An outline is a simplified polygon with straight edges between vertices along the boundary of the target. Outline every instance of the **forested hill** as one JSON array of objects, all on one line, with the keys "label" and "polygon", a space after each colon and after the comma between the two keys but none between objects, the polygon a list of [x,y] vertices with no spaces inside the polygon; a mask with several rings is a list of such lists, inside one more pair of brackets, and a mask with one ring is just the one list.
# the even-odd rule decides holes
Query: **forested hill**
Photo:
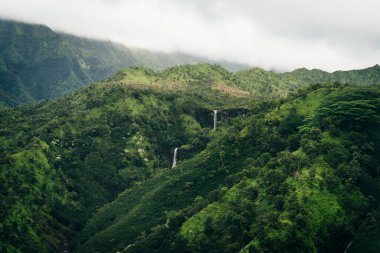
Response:
[{"label": "forested hill", "polygon": [[283,99],[296,94],[303,89],[307,90],[312,86],[316,87],[326,83],[331,83],[352,84],[364,86],[380,85],[380,67],[376,65],[367,69],[346,71],[339,71],[331,73],[315,70],[299,69],[291,72],[283,73],[276,73],[258,68],[238,71],[234,73],[229,71],[218,65],[200,64],[195,65],[185,65],[171,68],[161,71],[153,71],[150,69],[141,67],[137,68],[129,68],[119,72],[107,81],[111,83],[122,83],[137,86],[142,86],[147,87],[152,86],[162,89],[187,89],[191,88],[200,89],[199,85],[193,86],[190,84],[200,82],[202,86],[211,88],[232,95],[242,97],[250,97],[256,99]]},{"label": "forested hill", "polygon": [[[209,132],[209,140],[206,148],[190,157],[183,156],[174,170],[161,170],[150,179],[120,194],[114,202],[99,209],[72,244],[77,252],[99,251],[104,252],[120,251],[125,252],[342,252],[354,238],[353,246],[346,252],[360,252],[360,244],[364,244],[368,252],[377,252],[379,233],[378,215],[374,211],[378,207],[380,195],[379,180],[379,166],[380,136],[377,130],[380,126],[380,91],[378,87],[339,86],[325,86],[307,92],[268,113],[263,112],[246,117],[238,117]],[[367,231],[371,229],[370,235],[355,235],[361,229]],[[186,150],[179,149],[179,154],[186,154]]]},{"label": "forested hill", "polygon": [[226,109],[219,117],[227,118],[272,107],[269,102],[258,105],[248,97],[232,96],[224,92],[213,88],[212,82],[204,83],[208,75],[219,76],[220,67],[203,64],[192,66],[177,67],[167,72],[189,74],[192,78],[178,84],[182,89],[176,89],[169,77],[174,75],[165,74],[162,78],[166,80],[144,86],[141,81],[159,74],[145,68],[134,68],[125,70],[129,77],[119,74],[107,81],[85,87],[73,94],[56,100],[43,102],[33,105],[26,105],[13,109],[4,109],[0,111],[0,197],[2,205],[0,212],[0,251],[33,252],[52,252],[63,251],[66,243],[70,242],[83,227],[96,210],[116,198],[120,192],[140,184],[155,174],[170,167],[173,148],[183,145],[188,157],[203,149],[210,138],[208,134],[212,127],[213,108]]},{"label": "forested hill", "polygon": [[299,80],[308,83],[317,83],[336,82],[353,84],[368,85],[373,85],[380,84],[380,66],[377,64],[372,67],[357,70],[341,71],[337,71],[330,73],[316,69],[310,70],[303,68],[292,71],[292,72],[285,73],[281,74],[286,78]]},{"label": "forested hill", "polygon": [[265,95],[271,97],[285,97],[289,95],[289,93],[296,91],[300,88],[315,84],[330,83],[337,82],[342,83],[362,85],[380,85],[380,65],[376,65],[365,69],[344,71],[338,71],[331,73],[316,69],[310,70],[303,68],[294,70],[294,71],[282,73],[277,73],[257,68],[239,71],[236,75],[236,78],[240,80],[240,86],[253,94]]},{"label": "forested hill", "polygon": [[[11,252],[145,252],[342,252],[353,239],[352,247],[347,252],[357,252],[364,244],[368,252],[376,252],[379,235],[378,210],[380,195],[380,134],[380,88],[376,85],[354,85],[334,83],[311,85],[284,99],[271,99],[266,93],[253,95],[237,76],[218,66],[201,64],[177,67],[158,72],[145,68],[129,68],[102,82],[85,87],[74,93],[59,99],[0,111],[0,197],[2,205],[0,212],[0,251]],[[179,148],[177,166],[171,169],[174,148]],[[213,110],[217,110],[217,128],[213,129]]]},{"label": "forested hill", "polygon": [[[176,65],[203,62],[213,62],[207,59],[180,53],[168,54],[139,49],[133,49],[107,41],[98,41],[55,32],[46,26],[21,23],[10,21],[0,20],[0,105],[14,106],[21,103],[32,102],[44,99],[60,97],[70,91],[76,90],[83,85],[102,80],[113,74],[117,71],[128,66],[145,66],[155,69],[162,69]],[[234,70],[246,68],[246,66],[225,62],[219,63]]]}]

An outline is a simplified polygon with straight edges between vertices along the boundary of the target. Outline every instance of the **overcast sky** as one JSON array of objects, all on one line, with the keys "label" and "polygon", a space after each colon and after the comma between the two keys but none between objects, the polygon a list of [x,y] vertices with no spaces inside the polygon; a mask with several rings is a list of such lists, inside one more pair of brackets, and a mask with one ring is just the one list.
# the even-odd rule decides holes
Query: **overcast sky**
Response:
[{"label": "overcast sky", "polygon": [[301,67],[318,68],[329,71],[363,68],[380,63],[380,1],[376,0],[0,0],[0,17],[45,24],[55,30],[94,38],[107,39],[122,43],[130,47],[138,47],[169,52],[178,51],[199,55],[218,60],[225,60],[262,67],[267,69],[290,70]]}]

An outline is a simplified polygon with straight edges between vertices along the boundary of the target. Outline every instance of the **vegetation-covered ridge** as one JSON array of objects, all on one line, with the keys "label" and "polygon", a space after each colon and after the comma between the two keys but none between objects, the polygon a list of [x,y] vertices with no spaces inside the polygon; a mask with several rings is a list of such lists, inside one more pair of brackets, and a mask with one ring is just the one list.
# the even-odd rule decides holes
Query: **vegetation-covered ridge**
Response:
[{"label": "vegetation-covered ridge", "polygon": [[[209,59],[181,53],[173,53],[169,54],[125,47],[125,46],[107,41],[93,40],[56,32],[45,26],[28,24],[4,20],[0,20],[0,106],[8,106],[12,107],[20,104],[34,102],[46,99],[60,97],[85,85],[108,78],[117,71],[129,66],[144,66],[157,70],[161,70],[177,65],[204,62],[220,64],[231,71],[246,69],[248,66],[226,62],[214,61]],[[380,72],[380,67],[377,65],[371,68],[361,70],[341,71],[330,73],[319,70],[300,69],[285,73],[277,73],[257,68],[240,71],[229,81],[239,84],[237,89],[233,89],[229,86],[224,86],[222,82],[215,83],[215,88],[243,97],[249,95],[264,97],[286,97],[291,93],[302,87],[317,83],[336,82],[366,85],[379,84]]]},{"label": "vegetation-covered ridge", "polygon": [[[220,121],[226,121],[239,115],[254,113],[272,108],[273,104],[269,102],[258,103],[248,98],[238,98],[210,88],[182,90],[158,89],[154,86],[149,88],[110,81],[105,81],[82,89],[75,93],[59,99],[0,111],[0,170],[1,196],[3,207],[0,213],[0,226],[2,230],[0,237],[1,250],[28,252],[60,251],[83,227],[97,209],[113,200],[120,192],[142,183],[158,171],[170,167],[172,152],[175,147],[181,147],[181,158],[190,157],[204,148],[210,138],[208,134],[213,126],[213,108],[224,109],[218,116]],[[192,85],[201,85],[203,78],[198,80],[194,77]],[[202,65],[194,66],[194,71]]]},{"label": "vegetation-covered ridge", "polygon": [[252,94],[265,95],[271,97],[285,97],[301,88],[311,85],[316,84],[332,83],[334,82],[358,85],[380,85],[380,65],[376,65],[366,69],[343,71],[337,71],[330,73],[316,69],[309,70],[305,68],[297,69],[290,72],[278,73],[257,68],[239,71],[237,74],[237,78],[240,83],[240,87]]},{"label": "vegetation-covered ridge", "polygon": [[190,89],[197,90],[207,88],[211,88],[235,97],[268,98],[274,99],[285,98],[298,93],[299,89],[307,89],[311,85],[315,85],[335,82],[340,83],[368,86],[375,85],[380,85],[380,68],[377,64],[373,67],[361,70],[341,71],[330,73],[319,70],[298,69],[292,72],[278,73],[257,68],[238,71],[235,73],[229,71],[218,65],[205,64],[185,65],[172,67],[161,71],[155,71],[145,67],[129,68],[120,71],[115,75],[106,81],[111,84],[126,84],[135,87],[145,88],[152,87],[156,89],[173,90],[181,90]]},{"label": "vegetation-covered ridge", "polygon": [[[334,85],[320,88],[304,94],[269,113],[236,119],[210,132],[210,141],[205,149],[188,159],[181,159],[176,170],[163,170],[142,184],[122,193],[115,201],[102,207],[89,222],[74,242],[74,249],[79,252],[99,251],[104,252],[122,251],[127,252],[343,252],[365,221],[376,227],[376,211],[380,195],[379,178],[379,162],[380,136],[377,130],[380,124],[380,91],[378,87],[357,87]],[[368,243],[369,252],[376,252],[377,232]],[[356,252],[354,245],[347,252]]]},{"label": "vegetation-covered ridge", "polygon": [[152,88],[158,90],[162,90],[183,91],[193,93],[197,93],[201,96],[203,92],[206,96],[215,95],[227,95],[233,97],[240,97],[244,98],[251,97],[251,94],[247,91],[241,89],[239,85],[240,83],[235,74],[218,65],[212,65],[204,63],[202,64],[176,66],[162,71],[154,71],[148,68],[140,67],[130,68],[120,71],[105,82],[110,85],[114,84],[125,85],[136,88]]},{"label": "vegetation-covered ridge", "polygon": [[[24,103],[59,97],[84,85],[107,78],[119,70],[129,66],[145,66],[155,69],[162,69],[176,65],[203,62],[213,62],[205,58],[179,53],[172,53],[168,54],[146,50],[130,48],[108,41],[99,41],[56,32],[45,26],[41,25],[28,24],[4,20],[0,20],[0,105],[13,106]],[[241,69],[247,66],[225,62],[219,62],[230,69]]]}]

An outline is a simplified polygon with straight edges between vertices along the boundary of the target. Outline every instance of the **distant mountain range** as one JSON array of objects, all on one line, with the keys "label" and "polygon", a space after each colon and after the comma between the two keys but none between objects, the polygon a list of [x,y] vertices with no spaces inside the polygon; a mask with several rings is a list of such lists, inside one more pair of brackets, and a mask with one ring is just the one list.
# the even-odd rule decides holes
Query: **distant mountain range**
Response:
[{"label": "distant mountain range", "polygon": [[147,50],[129,48],[121,44],[84,38],[62,33],[58,33],[43,25],[28,24],[4,20],[0,20],[0,106],[15,106],[20,104],[34,102],[47,99],[60,97],[68,92],[76,90],[85,85],[105,79],[124,67],[144,66],[156,70],[161,70],[178,65],[206,62],[220,65],[231,71],[239,71],[235,74],[231,75],[232,81],[242,89],[248,92],[255,97],[285,97],[303,86],[318,83],[337,82],[364,85],[380,84],[380,66],[376,65],[367,69],[346,71],[338,71],[331,73],[316,69],[310,70],[303,68],[284,73],[277,73],[257,68],[248,69],[248,66],[226,62],[220,62],[187,54],[154,52]]},{"label": "distant mountain range", "polygon": [[[105,79],[120,69],[130,66],[146,66],[156,70],[182,64],[192,64],[202,62],[214,62],[208,59],[181,53],[173,53],[169,54],[140,49],[133,49],[126,46],[108,41],[102,41],[84,38],[62,33],[58,33],[43,25],[28,24],[4,20],[0,20],[0,104],[11,106],[52,98],[59,97],[68,92],[87,84]],[[247,68],[247,66],[225,62],[216,62],[231,70]]]}]

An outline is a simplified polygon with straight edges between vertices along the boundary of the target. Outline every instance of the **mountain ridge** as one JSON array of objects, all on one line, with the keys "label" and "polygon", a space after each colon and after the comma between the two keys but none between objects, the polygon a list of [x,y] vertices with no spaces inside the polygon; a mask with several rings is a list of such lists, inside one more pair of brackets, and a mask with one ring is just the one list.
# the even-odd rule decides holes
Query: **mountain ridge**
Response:
[{"label": "mountain ridge", "polygon": [[[146,66],[156,69],[162,69],[179,64],[209,61],[208,59],[191,55],[179,53],[169,54],[140,49],[131,49],[121,44],[108,41],[102,41],[84,38],[64,33],[58,33],[43,25],[33,25],[5,20],[0,20],[0,101],[5,105],[11,106],[27,102],[35,102],[40,100],[59,97],[84,85],[105,79],[119,70],[129,66]],[[230,67],[242,68],[242,65],[226,63]]]},{"label": "mountain ridge", "polygon": [[4,20],[0,20],[0,36],[2,43],[0,43],[0,105],[7,106],[12,106],[24,103],[29,103],[51,98],[56,98],[90,83],[108,78],[117,71],[129,66],[146,66],[161,71],[175,65],[192,64],[202,62],[208,62],[222,65],[236,71],[238,78],[245,79],[240,81],[240,88],[252,94],[255,90],[261,90],[257,94],[275,97],[285,97],[299,88],[305,86],[318,83],[335,82],[369,85],[379,84],[380,70],[379,65],[359,70],[327,72],[316,69],[309,70],[305,68],[297,69],[289,72],[279,73],[258,68],[249,69],[247,66],[225,62],[218,62],[191,55],[179,53],[168,54],[140,49],[127,48],[123,45],[109,41],[102,41],[79,37],[65,33],[58,33],[43,25],[33,25]]}]

